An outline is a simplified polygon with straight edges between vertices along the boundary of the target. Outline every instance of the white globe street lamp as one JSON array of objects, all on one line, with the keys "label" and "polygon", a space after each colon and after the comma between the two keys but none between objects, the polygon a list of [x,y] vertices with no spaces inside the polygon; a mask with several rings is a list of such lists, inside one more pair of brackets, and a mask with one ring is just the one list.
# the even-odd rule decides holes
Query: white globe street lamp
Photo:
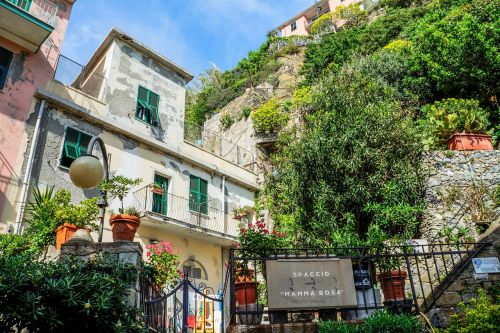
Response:
[{"label": "white globe street lamp", "polygon": [[[70,166],[69,174],[73,184],[83,189],[96,188],[103,179],[109,179],[109,170],[108,157],[104,143],[100,137],[93,137],[89,143],[87,150],[88,155],[83,155],[74,160]],[[105,209],[107,206],[106,191],[101,191],[101,196],[97,204],[99,208],[99,214],[100,224],[99,229],[98,242],[102,242],[103,230],[105,213]],[[99,160],[99,158],[91,154],[96,143],[98,144],[102,153],[103,165]]]}]

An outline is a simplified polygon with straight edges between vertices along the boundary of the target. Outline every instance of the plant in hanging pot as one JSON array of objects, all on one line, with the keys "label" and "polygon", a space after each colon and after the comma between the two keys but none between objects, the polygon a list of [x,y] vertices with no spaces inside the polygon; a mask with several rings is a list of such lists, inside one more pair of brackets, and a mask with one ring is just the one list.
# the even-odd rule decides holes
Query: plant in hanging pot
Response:
[{"label": "plant in hanging pot", "polygon": [[133,241],[136,232],[140,224],[139,213],[132,207],[124,208],[124,199],[133,187],[139,185],[143,179],[138,178],[134,179],[129,178],[119,175],[117,175],[108,180],[103,180],[99,186],[101,191],[106,191],[114,198],[118,198],[120,202],[119,214],[112,214],[109,221],[112,228],[113,241]]},{"label": "plant in hanging pot", "polygon": [[424,135],[424,145],[426,149],[431,149],[440,148],[445,142],[449,150],[493,150],[491,131],[493,130],[488,130],[489,124],[489,114],[487,110],[481,108],[477,100],[457,99],[450,98],[435,102],[422,108],[424,114],[424,118],[421,123]]},{"label": "plant in hanging pot", "polygon": [[241,207],[233,209],[232,214],[234,219],[240,221],[242,218],[247,216],[247,212],[245,208]]},{"label": "plant in hanging pot", "polygon": [[150,185],[150,188],[151,192],[158,194],[163,194],[163,190],[164,191],[162,186],[161,185],[157,183],[154,183]]}]

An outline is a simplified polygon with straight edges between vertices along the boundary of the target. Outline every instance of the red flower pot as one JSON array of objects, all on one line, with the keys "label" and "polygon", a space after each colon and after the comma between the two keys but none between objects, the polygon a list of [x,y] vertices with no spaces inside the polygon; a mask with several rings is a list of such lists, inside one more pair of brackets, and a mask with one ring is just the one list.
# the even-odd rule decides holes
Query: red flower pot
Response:
[{"label": "red flower pot", "polygon": [[407,276],[407,271],[392,270],[394,271],[390,271],[384,272],[378,275],[378,279],[381,285],[383,291],[385,301],[392,300],[401,300],[405,299],[404,288],[405,284],[405,280]]},{"label": "red flower pot", "polygon": [[71,239],[76,231],[79,229],[76,225],[68,223],[64,223],[64,224],[56,229],[56,249],[59,250],[63,244]]},{"label": "red flower pot", "polygon": [[109,221],[112,228],[113,241],[133,241],[137,230],[140,224],[140,218],[136,216],[125,214],[118,214],[112,216]]},{"label": "red flower pot", "polygon": [[235,282],[235,287],[236,305],[251,304],[255,304],[257,299],[257,282]]},{"label": "red flower pot", "polygon": [[482,134],[466,133],[454,133],[447,141],[447,145],[450,150],[493,150],[492,140],[492,136]]}]

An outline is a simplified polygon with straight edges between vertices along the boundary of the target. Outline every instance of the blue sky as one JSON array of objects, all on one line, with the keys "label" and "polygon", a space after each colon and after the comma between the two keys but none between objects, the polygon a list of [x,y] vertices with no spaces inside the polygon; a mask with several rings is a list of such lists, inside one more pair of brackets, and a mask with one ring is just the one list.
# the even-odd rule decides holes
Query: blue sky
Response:
[{"label": "blue sky", "polygon": [[314,0],[77,0],[73,9],[62,52],[66,56],[84,65],[112,27],[116,27],[144,43],[185,68],[194,74],[198,74],[215,63],[221,69],[230,69],[251,50],[255,49],[265,40],[267,32],[314,3]]}]

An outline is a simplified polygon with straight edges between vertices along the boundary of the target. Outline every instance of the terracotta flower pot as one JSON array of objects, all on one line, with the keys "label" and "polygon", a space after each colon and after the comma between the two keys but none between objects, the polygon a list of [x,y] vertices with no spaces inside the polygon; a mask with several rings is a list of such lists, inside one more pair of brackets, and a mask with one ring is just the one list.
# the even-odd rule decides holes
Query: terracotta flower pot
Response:
[{"label": "terracotta flower pot", "polygon": [[163,194],[163,188],[159,187],[161,188],[157,187],[150,187],[151,191],[152,192],[158,194]]},{"label": "terracotta flower pot", "polygon": [[235,280],[236,283],[241,282],[252,282],[254,279],[254,270],[252,269],[236,269]]},{"label": "terracotta flower pot", "polygon": [[404,288],[405,284],[405,280],[407,276],[407,272],[405,271],[394,270],[390,271],[384,272],[378,275],[378,279],[381,285],[383,292],[385,301],[394,300],[401,300],[405,299]]},{"label": "terracotta flower pot", "polygon": [[235,287],[236,305],[251,304],[255,304],[257,299],[257,282],[235,282]]},{"label": "terracotta flower pot", "polygon": [[56,249],[59,250],[63,244],[71,239],[75,233],[79,228],[76,225],[68,223],[64,223],[64,224],[56,229]]},{"label": "terracotta flower pot", "polygon": [[118,214],[112,216],[109,221],[112,228],[113,241],[133,241],[137,230],[140,224],[140,218],[136,216],[125,214]]},{"label": "terracotta flower pot", "polygon": [[447,140],[448,149],[453,150],[493,150],[492,140],[492,136],[482,134],[466,133],[456,133]]}]

